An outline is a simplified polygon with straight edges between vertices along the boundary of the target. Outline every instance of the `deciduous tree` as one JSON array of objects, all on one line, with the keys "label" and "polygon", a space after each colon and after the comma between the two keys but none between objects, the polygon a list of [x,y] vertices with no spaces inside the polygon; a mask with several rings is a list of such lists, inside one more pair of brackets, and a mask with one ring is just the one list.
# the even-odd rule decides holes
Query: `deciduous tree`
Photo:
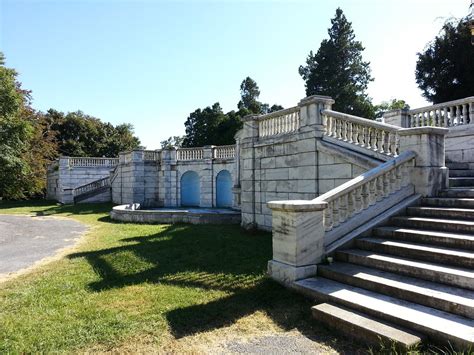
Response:
[{"label": "deciduous tree", "polygon": [[474,47],[471,43],[471,35],[468,27],[467,18],[457,20],[448,20],[443,26],[438,36],[433,39],[422,52],[418,53],[418,58],[416,66],[416,81],[419,87],[423,91],[423,96],[434,104],[458,99],[474,95]]}]

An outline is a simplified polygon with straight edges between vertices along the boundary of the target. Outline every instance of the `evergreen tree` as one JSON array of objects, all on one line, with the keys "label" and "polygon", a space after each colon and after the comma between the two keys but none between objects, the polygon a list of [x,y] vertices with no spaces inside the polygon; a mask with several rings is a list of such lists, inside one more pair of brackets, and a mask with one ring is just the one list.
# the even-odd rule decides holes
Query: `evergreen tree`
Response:
[{"label": "evergreen tree", "polygon": [[336,101],[332,109],[342,112],[368,118],[374,118],[374,109],[370,99],[366,93],[369,82],[373,80],[370,74],[369,62],[362,61],[362,52],[364,48],[360,42],[355,40],[355,36],[350,22],[348,22],[342,10],[338,8],[335,16],[331,21],[332,26],[328,29],[329,39],[323,40],[316,55],[311,51],[306,61],[306,66],[299,66],[299,72],[305,82],[306,90],[306,95],[325,95],[330,96]]},{"label": "evergreen tree", "polygon": [[423,96],[434,104],[458,99],[474,95],[474,47],[471,43],[471,36],[467,19],[460,20],[450,20],[444,24],[440,33],[432,42],[430,42],[423,52],[419,53],[416,68],[416,81],[419,87],[423,92]]},{"label": "evergreen tree", "polygon": [[238,109],[245,109],[249,111],[254,114],[260,114],[261,112],[262,103],[258,101],[260,95],[260,91],[258,85],[252,78],[248,77],[242,81],[240,88],[241,94],[241,99],[238,104]]}]

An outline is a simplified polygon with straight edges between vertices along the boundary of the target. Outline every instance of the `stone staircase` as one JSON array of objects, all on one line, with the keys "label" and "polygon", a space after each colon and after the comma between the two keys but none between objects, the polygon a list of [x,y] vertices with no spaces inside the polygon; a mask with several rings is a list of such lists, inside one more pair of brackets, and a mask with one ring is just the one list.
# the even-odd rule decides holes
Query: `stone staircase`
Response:
[{"label": "stone staircase", "polygon": [[[73,191],[73,198],[74,204],[82,202],[101,202],[110,201],[111,185],[109,176],[105,178],[102,178],[80,186],[75,188]],[[99,197],[102,195],[106,195],[105,199]],[[93,199],[96,198],[96,200]]]},{"label": "stone staircase", "polygon": [[333,263],[318,265],[316,277],[300,280],[295,283],[295,288],[321,303],[312,308],[313,316],[318,320],[351,336],[370,343],[395,342],[399,347],[407,348],[425,340],[460,349],[474,350],[474,172],[465,164],[451,164],[449,189],[441,191],[438,198],[422,198],[418,206],[408,207],[403,215],[393,217],[383,226],[375,228],[353,241],[351,248],[335,251]]}]

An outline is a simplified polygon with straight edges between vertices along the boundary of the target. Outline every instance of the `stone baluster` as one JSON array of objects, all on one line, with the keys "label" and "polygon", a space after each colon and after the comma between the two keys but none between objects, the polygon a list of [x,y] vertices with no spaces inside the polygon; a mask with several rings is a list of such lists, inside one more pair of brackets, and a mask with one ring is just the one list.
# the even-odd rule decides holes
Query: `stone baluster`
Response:
[{"label": "stone baluster", "polygon": [[325,230],[328,231],[332,230],[333,226],[333,202],[329,202],[328,204],[328,208],[325,211]]},{"label": "stone baluster", "polygon": [[339,224],[339,199],[335,199],[333,202],[332,211],[333,209],[333,216],[332,221],[333,219],[333,223],[332,227],[334,228],[338,226]]},{"label": "stone baluster", "polygon": [[368,182],[369,188],[369,206],[371,206],[375,204],[377,199],[376,192],[376,179],[373,179]]},{"label": "stone baluster", "polygon": [[469,105],[469,124],[474,124],[474,102],[471,102]]},{"label": "stone baluster", "polygon": [[380,202],[383,198],[383,178],[382,176],[378,176],[376,179],[376,202]]},{"label": "stone baluster", "polygon": [[368,208],[369,206],[369,193],[368,184],[364,184],[363,186],[362,184],[362,194],[361,192],[362,200],[362,207],[364,210]]},{"label": "stone baluster", "polygon": [[355,208],[354,206],[355,213],[359,213],[363,209],[362,196],[362,189],[363,188],[360,187],[356,188],[354,193],[355,199],[354,204],[355,202]]},{"label": "stone baluster", "polygon": [[346,193],[338,198],[339,202],[339,224],[340,224],[344,223],[347,219],[347,210],[348,200],[348,196]]},{"label": "stone baluster", "polygon": [[348,206],[347,210],[348,216],[349,218],[353,216],[356,213],[355,208],[356,203],[355,202],[355,191],[353,190],[348,193]]}]

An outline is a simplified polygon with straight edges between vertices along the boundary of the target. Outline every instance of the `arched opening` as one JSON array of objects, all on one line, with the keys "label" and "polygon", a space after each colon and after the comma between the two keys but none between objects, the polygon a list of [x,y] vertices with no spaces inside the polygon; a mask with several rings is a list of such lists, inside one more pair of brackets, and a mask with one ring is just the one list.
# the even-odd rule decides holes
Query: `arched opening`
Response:
[{"label": "arched opening", "polygon": [[200,184],[199,175],[194,171],[188,171],[182,175],[181,180],[181,205],[189,207],[199,207],[200,203]]},{"label": "arched opening", "polygon": [[232,207],[232,178],[230,172],[226,170],[221,170],[223,171],[219,172],[216,178],[216,207]]}]

